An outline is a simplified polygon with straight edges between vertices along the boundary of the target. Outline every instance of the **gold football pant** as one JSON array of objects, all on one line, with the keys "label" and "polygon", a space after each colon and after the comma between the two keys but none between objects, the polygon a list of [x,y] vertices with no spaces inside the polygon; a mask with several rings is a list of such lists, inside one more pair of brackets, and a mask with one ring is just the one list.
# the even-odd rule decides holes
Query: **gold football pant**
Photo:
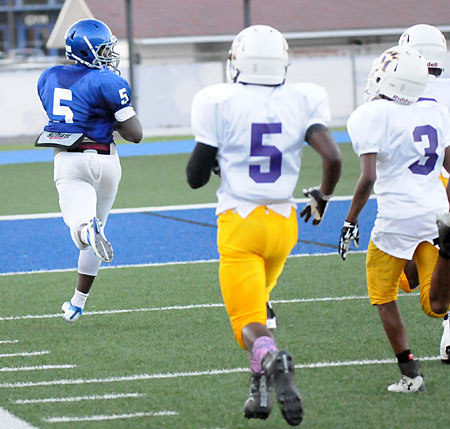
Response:
[{"label": "gold football pant", "polygon": [[[377,248],[370,239],[367,256],[366,265],[368,290],[370,302],[373,306],[398,300],[397,299],[399,282],[401,278],[407,259],[397,258],[386,253]],[[413,259],[417,266],[419,275],[420,293],[420,299],[423,311],[427,316],[439,318],[443,317],[446,313],[440,314],[434,313],[431,308],[429,297],[432,275],[438,256],[438,250],[431,244],[427,242],[423,242],[418,245],[413,256]]]},{"label": "gold football pant", "polygon": [[242,337],[242,330],[247,324],[254,323],[266,324],[266,303],[284,267],[286,259],[297,241],[298,228],[296,212],[293,208],[290,217],[286,218],[263,206],[257,208],[244,219],[232,209],[218,216],[218,235],[217,239],[220,256],[219,275],[221,290],[227,312],[229,316],[235,338],[241,347],[245,349]]}]

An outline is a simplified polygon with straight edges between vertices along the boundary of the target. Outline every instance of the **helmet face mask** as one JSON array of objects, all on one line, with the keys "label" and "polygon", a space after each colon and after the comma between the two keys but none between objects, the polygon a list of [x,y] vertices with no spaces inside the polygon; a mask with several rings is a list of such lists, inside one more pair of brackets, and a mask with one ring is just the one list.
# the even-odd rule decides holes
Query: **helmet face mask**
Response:
[{"label": "helmet face mask", "polygon": [[286,40],[279,31],[269,26],[263,25],[255,25],[242,30],[233,41],[229,55],[227,67],[227,75],[228,81],[253,84],[266,85],[279,85],[284,83],[288,64],[288,46]]},{"label": "helmet face mask", "polygon": [[447,44],[444,36],[439,29],[433,26],[425,24],[418,24],[409,28],[400,36],[399,45],[406,46],[410,46],[418,50],[426,59],[428,68],[435,68],[443,70],[445,60],[447,53]]},{"label": "helmet face mask", "polygon": [[66,55],[68,59],[76,61],[88,67],[93,68],[101,69],[109,67],[116,71],[120,60],[120,55],[113,50],[117,43],[117,38],[111,32],[108,26],[101,21],[94,19],[85,19],[75,22],[67,31],[65,37]]},{"label": "helmet face mask", "polygon": [[374,98],[378,96],[383,96],[388,98],[401,104],[410,104],[416,101],[420,96],[424,90],[428,79],[428,70],[426,61],[420,53],[415,49],[408,46],[396,46],[387,50],[379,57],[374,62],[370,71],[365,91],[365,97],[366,101]]}]

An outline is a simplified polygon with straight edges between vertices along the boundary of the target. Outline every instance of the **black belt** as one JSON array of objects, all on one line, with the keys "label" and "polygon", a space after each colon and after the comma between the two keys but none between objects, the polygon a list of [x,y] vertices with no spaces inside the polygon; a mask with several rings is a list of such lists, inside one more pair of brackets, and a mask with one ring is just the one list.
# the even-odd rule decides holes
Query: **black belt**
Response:
[{"label": "black belt", "polygon": [[83,143],[78,146],[78,147],[68,150],[68,152],[84,152],[88,150],[93,150],[97,151],[98,154],[105,154],[109,155],[111,152],[110,148],[110,144],[105,144],[93,142],[91,143]]}]

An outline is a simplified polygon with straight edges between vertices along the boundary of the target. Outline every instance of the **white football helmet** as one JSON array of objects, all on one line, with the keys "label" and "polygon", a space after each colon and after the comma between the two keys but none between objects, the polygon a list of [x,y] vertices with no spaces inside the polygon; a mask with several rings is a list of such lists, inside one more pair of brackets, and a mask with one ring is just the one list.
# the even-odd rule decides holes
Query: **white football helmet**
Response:
[{"label": "white football helmet", "polygon": [[428,70],[426,61],[419,51],[409,46],[396,46],[386,50],[382,55],[375,60],[370,71],[365,91],[365,99],[367,101],[377,96],[385,96],[401,104],[410,104],[416,101],[420,96],[424,90],[427,83],[428,75]]},{"label": "white football helmet", "polygon": [[399,45],[408,45],[418,50],[425,58],[429,68],[436,68],[443,69],[445,59],[447,52],[447,44],[444,36],[439,29],[433,26],[425,24],[418,24],[407,29],[401,36],[399,40]]},{"label": "white football helmet", "polygon": [[279,85],[284,83],[288,64],[288,45],[282,34],[277,30],[269,26],[263,25],[253,25],[243,30],[235,37],[230,50],[227,68],[228,77],[229,81],[265,85]]}]

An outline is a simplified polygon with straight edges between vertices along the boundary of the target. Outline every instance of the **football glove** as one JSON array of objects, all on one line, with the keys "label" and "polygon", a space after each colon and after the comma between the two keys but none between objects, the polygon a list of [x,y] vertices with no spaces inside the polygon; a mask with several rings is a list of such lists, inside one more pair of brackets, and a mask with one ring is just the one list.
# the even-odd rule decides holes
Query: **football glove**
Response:
[{"label": "football glove", "polygon": [[353,223],[345,221],[342,229],[339,244],[339,253],[344,261],[346,259],[347,253],[351,242],[353,239],[353,244],[355,248],[359,248],[359,231],[358,222]]},{"label": "football glove", "polygon": [[306,197],[311,197],[311,198],[307,205],[303,209],[300,213],[300,217],[304,217],[304,221],[308,222],[312,215],[313,217],[312,223],[314,226],[319,225],[325,213],[328,203],[331,198],[331,195],[324,196],[318,187],[312,187],[308,189],[303,189],[303,192]]}]

